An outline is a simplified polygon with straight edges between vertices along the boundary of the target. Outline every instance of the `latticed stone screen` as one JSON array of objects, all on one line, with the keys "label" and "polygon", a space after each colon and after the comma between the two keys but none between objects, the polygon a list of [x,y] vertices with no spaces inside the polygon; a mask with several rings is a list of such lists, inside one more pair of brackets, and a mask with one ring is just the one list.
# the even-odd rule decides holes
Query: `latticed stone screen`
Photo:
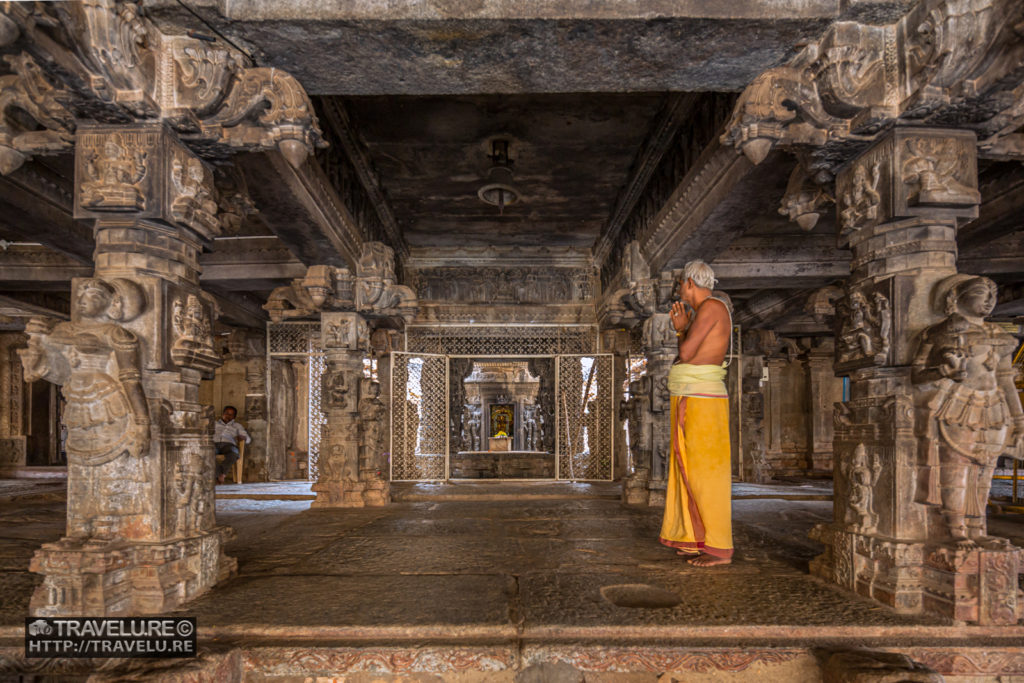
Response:
[{"label": "latticed stone screen", "polygon": [[475,326],[453,327],[409,327],[407,333],[407,350],[413,352],[458,355],[480,355],[501,356],[574,354],[593,353],[596,349],[596,329],[591,326]]},{"label": "latticed stone screen", "polygon": [[392,480],[443,480],[447,478],[448,436],[448,360],[446,356],[429,354],[393,353],[392,358]]},{"label": "latticed stone screen", "polygon": [[[308,476],[311,481],[316,481],[318,476],[318,462],[323,426],[327,420],[321,408],[322,377],[325,369],[323,353],[320,340],[320,324],[316,322],[285,322],[281,323],[269,323],[267,327],[267,339],[268,359],[304,359],[307,370],[307,397],[297,396],[297,405],[301,406],[305,405],[307,412],[308,438],[307,442],[308,458]],[[270,365],[268,361],[267,366],[267,379],[268,395],[272,399],[276,395],[271,387]]]},{"label": "latticed stone screen", "polygon": [[617,398],[614,384],[612,355],[560,356],[557,360],[556,395],[558,478],[568,480],[612,480],[614,451],[613,444],[613,401]]}]

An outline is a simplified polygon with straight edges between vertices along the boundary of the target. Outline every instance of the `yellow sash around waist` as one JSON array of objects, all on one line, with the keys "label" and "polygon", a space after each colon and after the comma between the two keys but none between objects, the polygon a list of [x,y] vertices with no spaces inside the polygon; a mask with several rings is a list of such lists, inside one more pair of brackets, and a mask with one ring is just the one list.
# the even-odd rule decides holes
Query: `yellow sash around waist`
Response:
[{"label": "yellow sash around waist", "polygon": [[680,363],[672,365],[668,377],[668,388],[672,396],[687,396],[711,398],[729,398],[724,380],[726,375],[725,365],[697,365]]}]

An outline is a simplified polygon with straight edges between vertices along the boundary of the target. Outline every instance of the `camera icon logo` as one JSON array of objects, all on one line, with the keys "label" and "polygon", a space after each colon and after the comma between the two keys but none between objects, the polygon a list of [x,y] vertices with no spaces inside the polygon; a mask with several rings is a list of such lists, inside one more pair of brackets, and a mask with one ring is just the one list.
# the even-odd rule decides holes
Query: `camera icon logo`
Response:
[{"label": "camera icon logo", "polygon": [[28,631],[31,636],[50,635],[53,633],[53,627],[46,621],[42,619],[31,622],[28,626]]}]

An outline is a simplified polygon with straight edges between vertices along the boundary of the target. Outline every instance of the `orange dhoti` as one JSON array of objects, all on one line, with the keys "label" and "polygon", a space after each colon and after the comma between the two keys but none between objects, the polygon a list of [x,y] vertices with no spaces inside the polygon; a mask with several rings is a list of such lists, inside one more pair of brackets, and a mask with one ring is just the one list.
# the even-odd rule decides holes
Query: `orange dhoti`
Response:
[{"label": "orange dhoti", "polygon": [[729,410],[727,398],[691,396],[671,396],[672,445],[667,483],[665,511],[659,540],[662,544],[695,554],[702,552],[719,558],[731,558],[733,551],[731,527],[731,455],[729,431]]}]

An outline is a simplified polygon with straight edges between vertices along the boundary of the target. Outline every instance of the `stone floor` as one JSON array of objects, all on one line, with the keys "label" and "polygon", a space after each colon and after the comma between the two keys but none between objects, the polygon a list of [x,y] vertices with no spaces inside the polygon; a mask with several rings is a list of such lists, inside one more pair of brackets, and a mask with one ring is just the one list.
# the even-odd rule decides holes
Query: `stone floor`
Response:
[{"label": "stone floor", "polygon": [[[239,575],[181,612],[198,618],[203,657],[182,670],[142,659],[104,666],[109,675],[154,676],[158,671],[175,680],[295,680],[326,675],[352,681],[433,680],[655,680],[667,672],[682,672],[677,680],[712,680],[727,674],[774,680],[817,680],[822,650],[853,645],[910,652],[919,661],[946,666],[947,680],[991,681],[994,671],[1024,676],[1024,626],[1003,629],[951,626],[932,619],[903,616],[809,578],[807,564],[821,549],[806,532],[832,515],[828,482],[799,482],[769,486],[735,485],[735,561],[731,566],[697,570],[657,543],[660,511],[620,505],[615,485],[535,483],[530,484],[396,485],[397,503],[382,509],[310,510],[307,482],[218,487],[218,520],[238,531],[227,552],[239,559]],[[25,569],[35,547],[62,534],[63,501],[52,482],[0,484],[0,673],[31,665],[19,656],[28,599],[37,579]],[[1024,515],[994,515],[990,528],[1024,546]],[[89,659],[64,663],[67,676],[91,671]]]}]

